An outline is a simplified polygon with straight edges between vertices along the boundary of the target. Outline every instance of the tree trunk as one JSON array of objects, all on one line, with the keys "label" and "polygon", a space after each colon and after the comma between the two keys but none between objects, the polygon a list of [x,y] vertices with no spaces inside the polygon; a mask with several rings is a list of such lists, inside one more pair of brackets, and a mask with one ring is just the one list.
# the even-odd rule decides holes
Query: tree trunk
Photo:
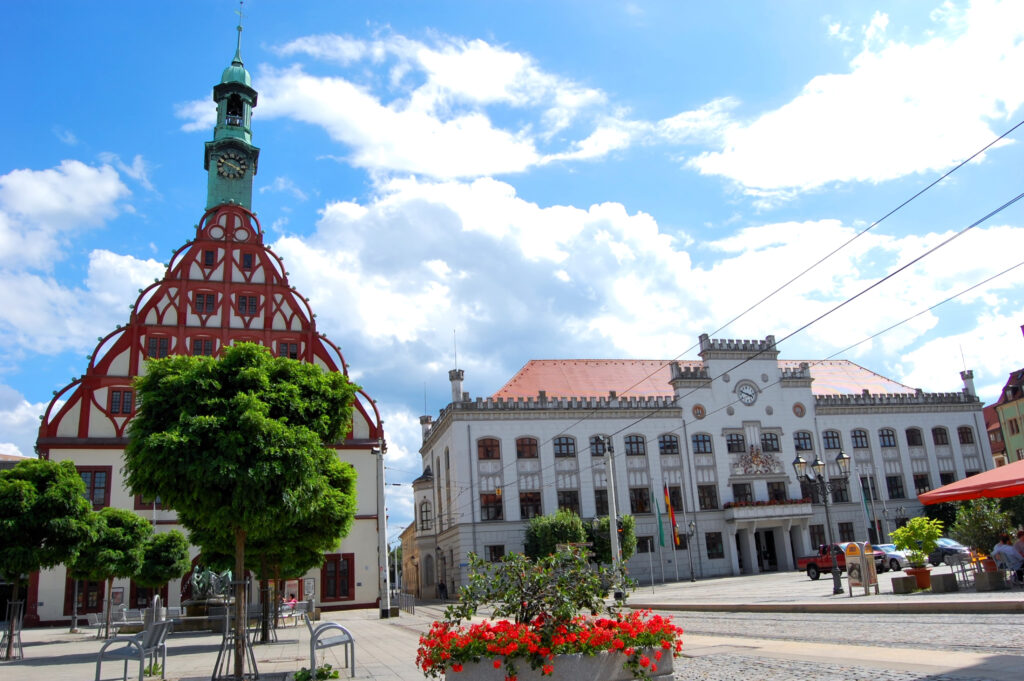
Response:
[{"label": "tree trunk", "polygon": [[70,630],[70,633],[77,633],[78,608],[79,580],[74,578],[73,582],[74,586],[73,590],[72,619]]},{"label": "tree trunk", "polygon": [[[8,636],[6,652],[4,659],[8,660],[12,660],[14,639],[13,632],[15,631],[14,612],[14,608],[9,607],[7,612],[11,615],[8,624],[8,631],[11,635]],[[19,593],[20,579],[15,578],[13,582],[11,602],[18,602]]]},{"label": "tree trunk", "polygon": [[235,675],[236,681],[242,681],[244,677],[245,655],[245,630],[246,620],[244,551],[245,549],[246,531],[235,528],[235,572],[234,576],[235,584],[235,636],[234,647]]},{"label": "tree trunk", "polygon": [[113,577],[107,579],[106,608],[106,621],[105,638],[109,638],[112,619],[112,597]]}]

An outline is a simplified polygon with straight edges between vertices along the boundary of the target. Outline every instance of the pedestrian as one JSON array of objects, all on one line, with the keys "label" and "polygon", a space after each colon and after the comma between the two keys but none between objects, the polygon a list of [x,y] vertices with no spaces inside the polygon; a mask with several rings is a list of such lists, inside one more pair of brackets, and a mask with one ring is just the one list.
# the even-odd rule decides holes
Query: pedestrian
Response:
[{"label": "pedestrian", "polygon": [[1001,535],[999,543],[994,547],[991,554],[993,559],[997,561],[997,565],[1001,563],[1003,568],[1013,570],[1016,576],[1016,582],[1021,583],[1024,579],[1024,558],[1014,548],[1010,543],[1010,536],[1006,534]]},{"label": "pedestrian", "polygon": [[1018,530],[1017,534],[1017,538],[1013,546],[1021,555],[1024,559],[1024,530]]},{"label": "pedestrian", "polygon": [[448,594],[447,587],[444,581],[442,579],[438,585],[438,596],[442,601],[446,601],[448,598]]}]

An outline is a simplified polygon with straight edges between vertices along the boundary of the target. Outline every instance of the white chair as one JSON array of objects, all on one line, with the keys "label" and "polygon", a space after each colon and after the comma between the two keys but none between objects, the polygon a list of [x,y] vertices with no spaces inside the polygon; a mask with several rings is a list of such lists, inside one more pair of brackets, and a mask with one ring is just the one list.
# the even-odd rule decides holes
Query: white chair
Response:
[{"label": "white chair", "polygon": [[[166,638],[173,624],[170,620],[156,622],[139,634],[131,636],[116,636],[107,641],[100,650],[97,661],[95,681],[100,681],[101,665],[104,659],[119,659],[124,661],[123,681],[127,681],[128,661],[137,659],[139,663],[139,681],[143,681],[146,662],[148,656],[151,665],[155,662],[157,653],[160,653],[160,676],[164,679],[166,668]],[[124,644],[119,648],[108,650],[114,644]]]},{"label": "white chair", "polygon": [[315,671],[317,667],[316,659],[318,650],[339,646],[343,646],[345,657],[345,665],[350,666],[351,677],[355,677],[355,663],[354,640],[349,630],[336,622],[326,622],[318,624],[315,628],[306,613],[302,615],[310,634],[310,652],[311,658],[310,669]]}]

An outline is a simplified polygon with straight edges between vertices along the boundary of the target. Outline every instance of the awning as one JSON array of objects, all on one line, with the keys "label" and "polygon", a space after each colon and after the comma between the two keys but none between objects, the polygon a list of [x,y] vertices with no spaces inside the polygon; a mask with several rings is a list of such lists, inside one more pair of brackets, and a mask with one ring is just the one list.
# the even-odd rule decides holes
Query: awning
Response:
[{"label": "awning", "polygon": [[1022,460],[980,473],[919,495],[918,499],[924,504],[930,504],[979,498],[981,497],[996,498],[1010,497],[1024,494],[1024,460]]}]

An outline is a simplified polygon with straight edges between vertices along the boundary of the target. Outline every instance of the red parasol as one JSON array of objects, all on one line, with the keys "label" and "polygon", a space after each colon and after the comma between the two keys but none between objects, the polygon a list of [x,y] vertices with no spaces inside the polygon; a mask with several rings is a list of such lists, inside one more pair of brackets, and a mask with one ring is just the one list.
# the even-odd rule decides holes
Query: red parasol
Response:
[{"label": "red parasol", "polygon": [[1024,494],[1024,459],[960,480],[919,495],[918,499],[924,504],[930,504],[979,498],[981,497],[996,498],[1010,497]]}]

